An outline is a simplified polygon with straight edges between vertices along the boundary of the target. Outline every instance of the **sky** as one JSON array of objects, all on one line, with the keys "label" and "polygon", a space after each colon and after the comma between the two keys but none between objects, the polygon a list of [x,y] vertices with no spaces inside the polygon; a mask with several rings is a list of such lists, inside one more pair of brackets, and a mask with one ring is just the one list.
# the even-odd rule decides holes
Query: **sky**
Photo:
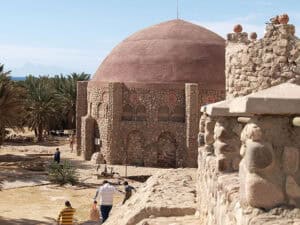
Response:
[{"label": "sky", "polygon": [[[67,74],[73,72],[84,72],[93,74],[107,54],[120,42],[134,32],[160,22],[176,19],[177,11],[176,0],[0,0],[1,11],[0,16],[1,25],[0,40],[0,63],[5,65],[5,70],[11,70],[11,76],[42,75]],[[257,32],[259,37],[263,36],[265,24],[272,17],[279,14],[288,13],[291,23],[296,26],[296,35],[300,37],[300,0],[294,0],[183,0],[179,0],[179,18],[205,27],[217,33],[225,38],[227,33],[231,32],[234,25],[238,23],[242,24],[246,32]]]}]

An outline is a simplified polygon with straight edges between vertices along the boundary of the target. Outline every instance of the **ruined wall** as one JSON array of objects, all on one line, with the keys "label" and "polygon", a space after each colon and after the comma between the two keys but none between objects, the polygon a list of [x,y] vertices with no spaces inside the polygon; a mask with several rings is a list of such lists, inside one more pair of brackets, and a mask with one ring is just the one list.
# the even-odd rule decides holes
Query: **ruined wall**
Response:
[{"label": "ruined wall", "polygon": [[82,121],[81,123],[81,118],[87,114],[87,88],[88,82],[86,81],[81,81],[77,82],[77,87],[76,106],[76,140],[77,144],[76,147],[77,155],[80,155],[81,153],[81,127]]},{"label": "ruined wall", "polygon": [[243,96],[260,90],[286,82],[300,83],[300,42],[295,35],[295,26],[288,24],[267,24],[266,31],[264,38],[257,40],[248,40],[248,33],[232,33],[228,34],[226,50],[226,67],[225,71],[226,75],[226,98],[228,99],[239,96]]},{"label": "ruined wall", "polygon": [[240,181],[238,173],[222,173],[218,172],[216,157],[203,150],[203,149],[199,147],[197,187],[198,207],[200,221],[199,224],[214,225],[273,225],[285,225],[287,224],[296,225],[300,224],[300,209],[286,208],[287,207],[276,208],[266,211],[262,209],[249,207],[242,208],[239,201],[239,195]]},{"label": "ruined wall", "polygon": [[[242,140],[240,152],[243,158],[240,164],[239,172],[232,172],[224,171],[220,164],[219,153],[217,149],[220,144],[216,144],[223,135],[219,135],[216,133],[222,134],[225,126],[221,130],[219,123],[225,118],[214,118],[212,123],[205,123],[209,125],[206,135],[205,141],[199,149],[198,160],[197,186],[198,208],[200,215],[203,224],[212,225],[222,225],[229,224],[233,225],[276,224],[282,225],[287,224],[299,224],[300,222],[300,153],[300,128],[292,125],[292,117],[284,116],[262,116],[260,117],[254,117],[241,127],[238,123],[237,118],[229,118],[233,124],[232,130],[239,134]],[[211,145],[213,151],[208,151],[206,145]],[[224,155],[225,160],[230,160],[230,156]],[[225,142],[231,139],[225,138]],[[206,118],[205,121],[212,121]],[[200,130],[203,132],[203,126]]]},{"label": "ruined wall", "polygon": [[294,207],[300,208],[300,127],[293,126],[292,121],[292,117],[282,116],[263,116],[259,117],[253,117],[245,127],[241,134],[242,145],[241,150],[241,154],[243,158],[240,164],[239,172],[240,176],[240,202],[242,205],[268,209],[284,205]]}]

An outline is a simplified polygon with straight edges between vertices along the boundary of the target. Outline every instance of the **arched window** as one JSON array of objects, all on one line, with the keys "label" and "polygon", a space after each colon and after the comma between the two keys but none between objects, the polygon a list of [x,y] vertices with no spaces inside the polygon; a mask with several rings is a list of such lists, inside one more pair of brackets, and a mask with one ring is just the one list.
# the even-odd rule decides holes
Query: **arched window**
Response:
[{"label": "arched window", "polygon": [[131,105],[128,104],[124,106],[123,109],[122,116],[122,120],[127,121],[132,121],[133,119],[133,109]]},{"label": "arched window", "polygon": [[141,105],[138,105],[136,109],[136,121],[146,121],[146,110],[145,106]]},{"label": "arched window", "polygon": [[160,108],[159,106],[158,113],[158,121],[168,121],[169,119],[169,108],[166,106],[161,106]]},{"label": "arched window", "polygon": [[180,106],[175,106],[175,107],[171,116],[171,121],[178,122],[185,122],[185,111],[184,107]]}]

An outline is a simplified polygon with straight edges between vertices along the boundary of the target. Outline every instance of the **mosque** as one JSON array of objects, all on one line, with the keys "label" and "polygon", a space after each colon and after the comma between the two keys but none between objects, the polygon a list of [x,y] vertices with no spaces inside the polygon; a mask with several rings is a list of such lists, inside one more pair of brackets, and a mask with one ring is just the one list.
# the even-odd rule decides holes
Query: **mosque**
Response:
[{"label": "mosque", "polygon": [[180,19],[176,19],[158,24],[134,33],[115,47],[102,63],[89,82],[78,82],[77,105],[77,153],[82,155],[88,161],[95,152],[99,152],[108,164],[121,164],[175,168],[176,167],[197,167],[197,140],[200,111],[200,106],[222,100],[225,96],[225,39],[205,28]]}]

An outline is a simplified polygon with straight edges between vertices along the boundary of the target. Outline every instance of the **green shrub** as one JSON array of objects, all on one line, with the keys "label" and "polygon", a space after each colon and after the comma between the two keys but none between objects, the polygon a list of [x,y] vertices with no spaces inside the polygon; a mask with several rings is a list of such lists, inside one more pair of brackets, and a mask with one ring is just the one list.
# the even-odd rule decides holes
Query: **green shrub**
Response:
[{"label": "green shrub", "polygon": [[69,183],[72,185],[76,184],[78,181],[78,175],[75,167],[71,165],[71,163],[70,162],[65,160],[64,162],[63,160],[63,164],[59,164],[55,162],[53,162],[49,165],[48,170],[48,177],[49,181],[62,185]]}]

